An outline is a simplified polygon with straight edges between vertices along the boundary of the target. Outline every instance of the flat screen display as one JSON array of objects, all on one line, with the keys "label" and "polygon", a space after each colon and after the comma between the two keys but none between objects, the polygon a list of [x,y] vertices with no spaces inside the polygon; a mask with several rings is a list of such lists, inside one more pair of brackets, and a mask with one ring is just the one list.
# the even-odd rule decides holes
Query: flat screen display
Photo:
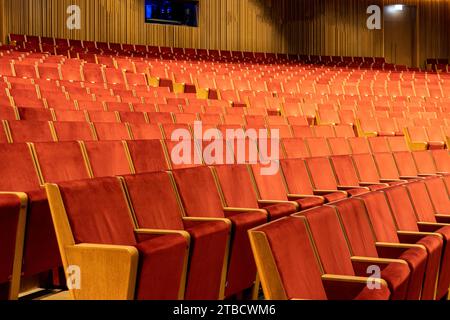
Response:
[{"label": "flat screen display", "polygon": [[194,27],[198,27],[198,17],[199,1],[189,0],[145,0],[145,19],[146,23],[181,25]]}]

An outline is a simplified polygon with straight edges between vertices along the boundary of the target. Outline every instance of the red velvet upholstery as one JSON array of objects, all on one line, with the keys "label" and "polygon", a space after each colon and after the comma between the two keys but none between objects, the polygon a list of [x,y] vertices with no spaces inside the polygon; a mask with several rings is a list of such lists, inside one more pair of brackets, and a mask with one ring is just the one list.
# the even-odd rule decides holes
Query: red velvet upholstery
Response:
[{"label": "red velvet upholstery", "polygon": [[377,168],[373,159],[370,154],[354,154],[352,157],[356,168],[358,172],[359,178],[362,182],[377,183],[380,181],[380,177],[378,173]]},{"label": "red velvet upholstery", "polygon": [[12,274],[15,251],[16,239],[20,206],[21,206],[19,198],[13,195],[0,195],[0,243],[2,243],[2,249],[0,252],[0,283],[5,283],[9,281]]},{"label": "red velvet upholstery", "polygon": [[349,155],[352,153],[349,145],[346,138],[340,137],[336,138],[328,138],[328,143],[331,151],[333,155],[337,156],[344,155]]},{"label": "red velvet upholstery", "polygon": [[361,137],[357,137],[353,138],[347,139],[351,147],[353,155],[354,154],[367,154],[371,153],[370,147],[366,138]]},{"label": "red velvet upholstery", "polygon": [[182,213],[176,199],[175,193],[168,174],[164,172],[124,177],[130,196],[139,227],[147,229],[188,230],[192,238],[188,280],[185,297],[187,299],[217,299],[219,292],[222,271],[229,230],[227,225],[222,222],[214,222],[200,223],[186,222],[186,227],[181,219]]},{"label": "red velvet upholstery", "polygon": [[121,141],[103,141],[101,142],[95,141],[84,143],[89,161],[94,177],[101,177],[131,174],[130,166],[126,155],[124,146]]},{"label": "red velvet upholstery", "polygon": [[160,140],[137,140],[135,141],[127,141],[127,144],[136,173],[142,173],[167,170],[169,169],[162,144]]},{"label": "red velvet upholstery", "polygon": [[450,215],[450,200],[443,178],[426,179],[424,182],[429,192],[430,198],[433,204],[435,211],[435,213],[445,215]]},{"label": "red velvet upholstery", "polygon": [[102,123],[96,122],[98,123],[94,123],[95,130],[99,141],[112,140],[129,140],[130,136],[127,128],[125,124],[117,123]]},{"label": "red velvet upholstery", "polygon": [[[335,203],[336,210],[337,209],[353,255],[357,256],[380,257],[375,244],[375,237],[369,220],[366,214],[364,203],[356,199],[348,199]],[[409,266],[408,275],[408,277],[404,277],[404,281],[399,283],[397,278],[401,275],[405,276],[406,271],[403,266],[399,265],[395,268],[385,272],[389,274],[388,279],[393,282],[388,282],[390,285],[390,289],[394,291],[393,295],[393,299],[404,299],[406,296],[418,298],[427,261],[427,255],[425,251],[416,248],[410,249],[395,257],[407,261]],[[409,277],[409,271],[411,271],[413,276]],[[408,289],[409,281],[413,281]]]},{"label": "red velvet upholstery", "polygon": [[391,153],[376,153],[378,154],[373,154],[373,157],[378,169],[381,179],[385,179],[398,180],[400,179],[399,172],[396,165],[395,161]]},{"label": "red velvet upholstery", "polygon": [[374,153],[386,153],[390,152],[390,150],[389,146],[385,137],[369,137],[368,140],[373,154]]},{"label": "red velvet upholstery", "polygon": [[412,155],[410,152],[395,152],[393,154],[400,176],[405,177],[414,177],[419,175],[417,174],[419,174]]},{"label": "red velvet upholstery", "polygon": [[418,170],[419,174],[436,174],[436,168],[431,153],[428,151],[417,151],[412,153]]},{"label": "red velvet upholstery", "polygon": [[[314,210],[305,212],[305,216],[324,269],[324,272],[330,274],[339,274],[353,276],[367,276],[367,270],[355,270],[351,261],[351,255],[336,212],[333,208],[325,206]],[[402,299],[405,295],[408,283],[409,273],[408,268],[397,263],[392,263],[387,266],[381,266],[381,277],[387,281],[390,285],[393,296],[392,299]],[[418,295],[420,292],[420,285],[418,289]],[[419,282],[421,285],[421,278]]]},{"label": "red velvet upholstery", "polygon": [[[434,275],[439,272],[438,292],[438,297],[443,297],[446,293],[450,285],[450,270],[447,264],[449,262],[446,251],[449,247],[445,245],[445,236],[443,241],[437,237],[423,236],[418,242],[426,247],[428,251],[428,256],[427,271],[422,296],[431,300],[435,290],[435,279]],[[399,230],[404,231],[409,231],[418,232],[417,219],[408,192],[404,186],[398,186],[383,190],[388,200]],[[441,257],[443,262],[440,269],[439,266],[441,262]],[[443,235],[445,235],[445,230],[443,230]]]},{"label": "red velvet upholstery", "polygon": [[[247,231],[267,221],[265,215],[258,213],[249,213],[245,213],[228,216],[233,225],[233,232],[227,280],[226,296],[230,296],[240,292],[245,289],[250,287],[255,279],[256,269],[251,252]],[[176,170],[173,173],[180,195],[187,216],[196,217],[213,217],[224,218],[225,216],[221,202],[211,170],[207,167],[192,168]],[[195,181],[195,186],[194,188],[191,181]],[[197,197],[200,193],[203,197]]]},{"label": "red velvet upholstery", "polygon": [[450,156],[448,150],[436,150],[431,152],[438,172],[445,173],[450,173]]},{"label": "red velvet upholstery", "polygon": [[[138,243],[135,236],[133,224],[119,180],[115,178],[105,178],[101,179],[89,180],[63,183],[59,186],[74,238],[76,243],[90,243],[134,246],[138,249],[140,257],[136,294],[137,299],[173,299],[177,298],[184,261],[184,254],[186,247],[186,240],[180,235],[169,235],[158,237]],[[85,202],[91,205],[85,206]]]},{"label": "red velvet upholstery", "polygon": [[391,151],[394,152],[402,152],[409,151],[409,150],[408,146],[404,137],[400,136],[396,137],[389,137],[387,138],[390,148]]},{"label": "red velvet upholstery", "polygon": [[58,141],[93,141],[94,138],[91,126],[88,122],[63,122],[59,121],[57,122],[53,122],[53,126],[54,126]]},{"label": "red velvet upholstery", "polygon": [[34,121],[9,121],[8,125],[10,129],[12,139],[14,143],[25,142],[48,142],[54,140],[51,133],[50,126],[48,122]]},{"label": "red velvet upholstery", "polygon": [[0,174],[2,177],[0,184],[0,189],[4,191],[21,192],[27,192],[29,199],[29,203],[27,219],[25,241],[23,273],[27,275],[34,275],[58,267],[61,263],[47,199],[43,190],[39,190],[40,186],[37,173],[36,173],[30,151],[26,144],[16,143],[18,144],[1,144],[0,149],[1,161]]},{"label": "red velvet upholstery", "polygon": [[118,121],[117,116],[115,112],[97,111],[86,111],[88,115],[91,122],[102,123],[117,123]]},{"label": "red velvet upholstery", "polygon": [[[415,183],[410,183],[405,186],[409,193],[411,201],[415,209],[416,214],[420,221],[429,222],[436,222],[435,213],[433,206],[433,204],[430,199],[428,195],[427,188],[423,182],[413,182]],[[447,195],[444,196],[448,199]]]},{"label": "red velvet upholstery", "polygon": [[326,157],[331,155],[331,151],[330,150],[326,139],[324,138],[306,138],[305,140],[308,146],[308,148],[310,152],[311,157]]},{"label": "red velvet upholstery", "polygon": [[65,181],[88,179],[89,176],[80,146],[77,142],[63,142],[53,143],[35,143],[34,145],[39,165],[45,182],[52,183],[57,183]]},{"label": "red velvet upholstery", "polygon": [[310,156],[309,151],[303,139],[297,138],[294,138],[290,139],[282,139],[282,143],[286,154],[286,157],[291,159],[298,158],[305,158]]},{"label": "red velvet upholstery", "polygon": [[157,139],[161,139],[162,137],[160,129],[158,125],[156,124],[146,124],[134,123],[130,123],[129,126],[131,130],[133,138],[136,140],[147,139],[145,140]]},{"label": "red velvet upholstery", "polygon": [[[177,141],[165,140],[164,142],[167,149],[168,154],[172,169],[179,169],[196,167],[202,165],[202,160],[201,156],[198,152],[198,147],[194,140],[184,140],[181,142]],[[190,151],[190,155],[184,154],[186,153]],[[177,159],[177,161],[173,161]]]},{"label": "red velvet upholstery", "polygon": [[51,111],[48,109],[44,109],[28,108],[20,107],[18,108],[17,109],[19,114],[20,120],[35,121],[52,121],[53,117]]}]

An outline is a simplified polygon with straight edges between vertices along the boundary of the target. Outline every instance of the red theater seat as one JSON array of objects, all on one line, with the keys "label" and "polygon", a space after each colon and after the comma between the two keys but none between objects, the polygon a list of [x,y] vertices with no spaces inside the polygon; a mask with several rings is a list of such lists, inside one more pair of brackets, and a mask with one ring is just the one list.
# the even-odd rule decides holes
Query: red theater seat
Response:
[{"label": "red theater seat", "polygon": [[50,123],[45,121],[8,121],[7,124],[12,140],[12,142],[16,143],[23,142],[42,142],[55,141],[51,132]]},{"label": "red theater seat", "polygon": [[138,227],[147,229],[160,230],[178,230],[188,232],[191,238],[190,254],[186,290],[184,298],[188,300],[197,300],[205,299],[212,300],[223,298],[225,286],[226,262],[230,227],[230,223],[225,219],[212,218],[208,219],[182,218],[182,213],[178,203],[171,179],[166,172],[157,172],[124,177],[124,182],[127,189]]},{"label": "red theater seat", "polygon": [[122,123],[105,123],[98,122],[93,123],[98,141],[117,140],[131,140],[130,134],[126,125]]},{"label": "red theater seat", "polygon": [[[380,277],[388,284],[391,292],[391,299],[396,300],[404,300],[406,296],[411,275],[407,264],[404,260],[394,259],[380,259],[377,254],[373,252],[372,255],[365,255],[361,252],[357,254],[352,254],[347,241],[337,214],[334,208],[326,206],[312,210],[307,211],[297,217],[304,220],[308,227],[324,271],[327,274],[338,274],[350,276],[367,276],[367,267],[370,266],[378,267],[381,271]],[[420,297],[420,292],[422,280],[419,276],[423,276],[424,268],[422,268],[418,278],[419,286],[415,286],[416,292],[415,298]],[[424,256],[426,262],[426,253]]]},{"label": "red theater seat", "polygon": [[57,139],[57,141],[91,141],[95,140],[94,133],[93,135],[93,130],[90,123],[86,122],[69,122],[59,121],[52,123]]},{"label": "red theater seat", "polygon": [[[64,238],[60,237],[58,242],[61,253],[64,257],[65,271],[71,265],[77,265],[83,270],[84,284],[81,290],[73,290],[72,294],[77,299],[137,299],[141,300],[168,299],[178,299],[184,297],[184,275],[189,249],[189,241],[183,234],[173,233],[161,235],[154,231],[136,229],[129,213],[129,207],[120,182],[116,177],[100,179],[79,181],[46,186],[57,233],[71,235]],[[119,273],[103,272],[111,268],[111,261],[123,271]],[[95,267],[90,264],[93,259],[99,259]]]},{"label": "red theater seat", "polygon": [[138,140],[134,141],[127,141],[127,148],[133,168],[133,173],[147,173],[152,172],[169,170],[170,169],[169,165],[167,161],[165,151],[162,142],[159,140]]},{"label": "red theater seat", "polygon": [[[309,299],[314,300],[386,300],[390,299],[390,290],[385,282],[381,282],[381,290],[375,292],[367,289],[367,280],[362,278],[353,278],[323,274],[323,270],[320,264],[306,227],[302,219],[290,217],[250,230],[250,236],[253,251],[263,286],[265,299],[276,300]],[[268,253],[271,258],[267,260]]]},{"label": "red theater seat", "polygon": [[[220,198],[212,173],[208,167],[193,168],[176,170],[173,173],[185,212],[188,217],[199,217],[226,218],[230,220],[233,227],[231,243],[231,251],[227,276],[227,286],[225,290],[225,296],[228,297],[239,293],[253,285],[256,278],[256,267],[254,263],[247,232],[248,230],[264,223],[268,220],[265,213],[260,211],[249,212],[249,210],[239,211],[225,211]],[[196,181],[196,187],[192,188],[192,181]],[[199,193],[203,195],[202,198],[198,198]]]},{"label": "red theater seat", "polygon": [[87,160],[91,177],[103,177],[132,174],[131,169],[126,153],[124,145],[122,141],[92,141],[88,142],[84,142],[82,146],[86,155]]}]

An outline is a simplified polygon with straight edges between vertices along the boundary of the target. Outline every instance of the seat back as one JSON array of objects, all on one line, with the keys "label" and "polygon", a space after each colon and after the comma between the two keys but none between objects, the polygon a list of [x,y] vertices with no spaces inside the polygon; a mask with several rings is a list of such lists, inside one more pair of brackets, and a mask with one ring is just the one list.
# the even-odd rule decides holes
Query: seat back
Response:
[{"label": "seat back", "polygon": [[127,158],[124,145],[122,141],[93,141],[91,142],[83,142],[82,146],[90,171],[91,177],[103,177],[132,174],[131,167]]},{"label": "seat back", "polygon": [[435,213],[447,215],[450,214],[450,199],[446,190],[444,179],[439,177],[434,179],[426,179],[424,182],[429,192],[429,194],[435,209]]},{"label": "seat back", "polygon": [[312,182],[316,189],[325,190],[337,190],[337,182],[329,159],[322,157],[318,157],[316,158],[309,158],[305,159],[310,177]]},{"label": "seat back", "polygon": [[32,142],[45,142],[54,141],[49,122],[45,121],[7,121],[7,126],[13,143]]},{"label": "seat back", "polygon": [[331,156],[330,159],[332,165],[339,185],[346,186],[359,186],[359,180],[358,175],[351,157],[349,156]]},{"label": "seat back", "polygon": [[304,160],[300,159],[282,159],[280,163],[284,177],[286,182],[287,188],[289,194],[308,195],[313,195],[313,188],[307,168]]},{"label": "seat back", "polygon": [[131,160],[133,168],[133,173],[143,173],[170,170],[169,164],[167,160],[164,148],[160,140],[137,140],[133,141],[126,141],[127,151]]},{"label": "seat back", "polygon": [[286,188],[284,184],[283,178],[279,170],[275,174],[267,175],[263,175],[263,167],[260,163],[256,164],[249,165],[249,168],[252,174],[259,197],[264,200],[277,200],[286,201],[288,200]]},{"label": "seat back", "polygon": [[387,199],[389,204],[395,221],[397,225],[399,230],[408,231],[419,231],[417,224],[418,219],[416,215],[415,211],[407,190],[404,186],[395,186],[383,190],[382,192],[384,193]]},{"label": "seat back", "polygon": [[277,221],[254,229],[250,231],[250,237],[255,258],[264,291],[265,297],[268,299],[286,300],[284,299],[302,299],[325,300],[327,299],[325,291],[321,279],[321,270],[316,257],[304,222],[300,218],[289,217]]},{"label": "seat back", "polygon": [[67,141],[93,141],[94,139],[93,130],[89,122],[74,122],[70,121],[70,122],[59,121],[57,122],[53,122],[52,125],[56,135],[58,141],[62,142]]}]

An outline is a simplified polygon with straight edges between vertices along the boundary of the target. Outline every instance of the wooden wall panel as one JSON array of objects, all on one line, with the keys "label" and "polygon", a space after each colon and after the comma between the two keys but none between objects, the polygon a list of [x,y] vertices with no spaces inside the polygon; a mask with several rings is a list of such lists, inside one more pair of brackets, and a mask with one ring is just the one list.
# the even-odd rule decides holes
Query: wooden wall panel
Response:
[{"label": "wooden wall panel", "polygon": [[[92,40],[155,45],[234,50],[335,55],[371,56],[384,56],[383,31],[366,29],[366,10],[369,5],[397,4],[399,0],[200,0],[200,28],[154,25],[144,24],[144,0],[0,0],[5,6],[4,24],[7,32]],[[428,57],[450,57],[450,0],[403,0],[402,3],[416,5],[418,9],[419,37],[419,60],[423,61]],[[66,29],[66,8],[72,4],[79,5],[82,11],[82,29],[73,31]]]}]

